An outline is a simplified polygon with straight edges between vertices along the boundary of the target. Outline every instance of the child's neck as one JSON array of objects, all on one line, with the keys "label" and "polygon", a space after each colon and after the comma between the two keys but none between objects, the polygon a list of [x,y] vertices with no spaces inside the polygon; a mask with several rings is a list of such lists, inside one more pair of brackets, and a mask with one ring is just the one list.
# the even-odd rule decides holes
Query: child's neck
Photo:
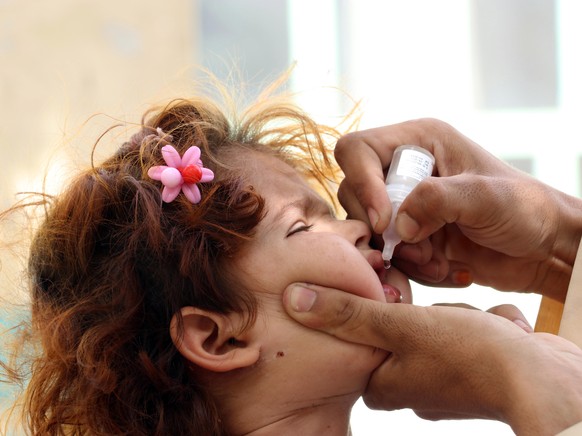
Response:
[{"label": "child's neck", "polygon": [[[351,435],[349,423],[351,411],[353,405],[361,393],[350,392],[338,395],[314,397],[309,391],[301,392],[301,389],[286,391],[285,386],[260,381],[252,385],[244,383],[236,386],[223,386],[218,397],[220,408],[224,413],[230,431],[234,434],[259,436],[260,435],[309,435],[342,436]],[[297,382],[296,386],[309,385]]]},{"label": "child's neck", "polygon": [[[243,433],[246,436],[264,436],[269,435],[286,436],[305,435],[338,436],[349,436],[351,433],[349,422],[351,407],[338,405],[326,404],[293,411],[290,411],[288,415],[277,417],[273,416],[271,421],[265,420],[269,415],[263,415],[260,420],[255,420],[247,421],[250,426],[244,428],[249,429]],[[256,427],[252,430],[253,422]]]}]

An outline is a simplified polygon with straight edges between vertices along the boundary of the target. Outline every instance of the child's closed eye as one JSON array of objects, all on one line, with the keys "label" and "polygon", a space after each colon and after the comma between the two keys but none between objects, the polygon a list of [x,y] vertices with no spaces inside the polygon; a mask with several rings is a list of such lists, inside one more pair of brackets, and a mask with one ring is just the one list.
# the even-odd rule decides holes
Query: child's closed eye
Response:
[{"label": "child's closed eye", "polygon": [[302,223],[297,223],[297,225],[293,227],[292,228],[287,234],[286,236],[288,237],[300,232],[306,232],[312,229],[313,225],[309,225]]}]

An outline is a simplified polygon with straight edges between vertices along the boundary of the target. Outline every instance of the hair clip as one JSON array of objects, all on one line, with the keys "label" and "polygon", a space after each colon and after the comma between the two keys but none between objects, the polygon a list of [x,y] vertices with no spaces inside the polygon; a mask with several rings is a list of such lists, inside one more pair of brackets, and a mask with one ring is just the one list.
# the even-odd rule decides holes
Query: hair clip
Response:
[{"label": "hair clip", "polygon": [[[155,166],[151,167],[148,171],[148,175],[151,179],[161,181],[164,186],[162,193],[162,200],[167,203],[172,202],[178,195],[182,191],[188,200],[194,204],[200,203],[201,198],[201,194],[197,183],[202,183],[211,181],[215,178],[212,170],[203,167],[202,161],[200,159],[201,152],[198,146],[193,146],[189,147],[181,158],[180,155],[172,145],[165,145],[161,150],[163,158],[167,165]],[[159,128],[158,133],[162,133]]]}]

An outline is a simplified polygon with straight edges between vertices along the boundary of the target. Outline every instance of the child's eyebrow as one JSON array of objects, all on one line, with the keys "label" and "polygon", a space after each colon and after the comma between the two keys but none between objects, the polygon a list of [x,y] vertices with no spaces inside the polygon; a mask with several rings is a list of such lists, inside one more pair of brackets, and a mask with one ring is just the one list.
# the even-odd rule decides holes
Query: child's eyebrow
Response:
[{"label": "child's eyebrow", "polygon": [[330,212],[331,210],[330,206],[320,198],[316,196],[306,196],[290,202],[282,206],[276,213],[273,218],[274,224],[282,218],[292,210],[300,210],[306,217],[320,211]]}]

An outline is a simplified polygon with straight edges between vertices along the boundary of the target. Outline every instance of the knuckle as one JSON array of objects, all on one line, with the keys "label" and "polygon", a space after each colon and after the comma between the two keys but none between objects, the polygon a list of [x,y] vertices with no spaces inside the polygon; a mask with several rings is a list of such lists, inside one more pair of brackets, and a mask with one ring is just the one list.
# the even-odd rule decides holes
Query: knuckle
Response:
[{"label": "knuckle", "polygon": [[[417,191],[417,200],[414,205],[410,205],[409,209],[415,206],[421,210],[431,212],[441,211],[443,205],[447,197],[447,189],[442,182],[436,178],[428,178],[416,187]],[[430,217],[430,214],[424,214],[425,217]]]},{"label": "knuckle", "polygon": [[334,156],[339,165],[342,166],[342,163],[346,161],[351,150],[360,142],[362,135],[360,131],[355,131],[346,134],[339,138],[334,149]]},{"label": "knuckle", "polygon": [[382,385],[381,388],[369,388],[362,397],[364,402],[367,407],[373,410],[383,410],[387,411],[400,409],[406,406],[394,398],[390,393],[391,387]]},{"label": "knuckle", "polygon": [[475,192],[475,195],[486,196],[488,197],[502,194],[505,195],[511,193],[511,186],[507,186],[501,181],[494,177],[474,176],[470,181],[470,185]]},{"label": "knuckle", "polygon": [[370,188],[369,184],[367,180],[353,180],[351,184],[351,189],[354,196],[361,203],[368,203],[370,199],[369,200],[370,192]]},{"label": "knuckle", "polygon": [[341,205],[347,214],[347,218],[358,219],[363,221],[367,221],[368,219],[367,215],[365,214],[361,200],[354,192],[352,186],[346,183],[340,184],[340,185],[337,194],[338,200]]},{"label": "knuckle", "polygon": [[379,397],[379,396],[375,390],[368,390],[363,397],[364,402],[366,406],[370,409],[375,410],[379,410],[381,407],[381,403]]},{"label": "knuckle", "polygon": [[502,305],[494,306],[487,311],[496,315],[507,317],[513,317],[521,314],[520,309],[516,306],[512,304],[500,304]]},{"label": "knuckle", "polygon": [[433,203],[440,204],[442,200],[446,195],[446,189],[441,182],[442,181],[435,178],[426,178],[417,188],[420,194],[419,198],[427,203]]},{"label": "knuckle", "polygon": [[516,306],[512,304],[504,304],[499,306],[505,309],[503,310],[506,310],[516,312],[520,312],[520,309]]},{"label": "knuckle", "polygon": [[351,197],[350,192],[350,188],[345,179],[340,183],[340,184],[338,188],[337,195],[339,202],[345,209],[346,203],[347,205]]},{"label": "knuckle", "polygon": [[335,318],[337,327],[341,327],[343,331],[349,332],[358,329],[360,324],[360,319],[362,311],[360,306],[350,298],[345,298],[336,306],[335,313]]},{"label": "knuckle", "polygon": [[429,117],[424,117],[412,121],[420,131],[426,131],[430,134],[434,134],[436,132],[447,132],[453,129],[451,125],[441,120],[435,118]]}]

